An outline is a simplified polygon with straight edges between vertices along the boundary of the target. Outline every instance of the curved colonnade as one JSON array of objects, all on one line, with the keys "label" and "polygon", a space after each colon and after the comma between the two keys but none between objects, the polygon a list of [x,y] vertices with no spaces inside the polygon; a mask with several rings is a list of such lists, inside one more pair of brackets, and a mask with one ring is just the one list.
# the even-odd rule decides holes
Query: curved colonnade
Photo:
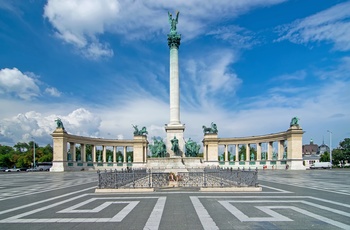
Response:
[{"label": "curved colonnade", "polygon": [[[205,134],[203,141],[203,157],[201,165],[198,165],[198,160],[195,166],[188,162],[194,162],[189,159],[182,161],[186,168],[212,166],[239,168],[246,167],[265,169],[284,169],[287,167],[290,169],[305,169],[302,163],[302,136],[304,132],[299,126],[291,126],[287,131],[283,132],[265,135],[234,138],[218,138],[217,134]],[[68,134],[63,128],[58,128],[52,133],[53,139],[53,165],[50,171],[57,172],[66,171],[114,169],[120,169],[128,167],[139,168],[146,168],[148,160],[154,158],[147,158],[148,152],[148,145],[147,136],[137,135],[131,140],[106,139],[85,137]],[[245,153],[239,150],[245,146]],[[87,146],[89,146],[89,152],[87,152]]]}]

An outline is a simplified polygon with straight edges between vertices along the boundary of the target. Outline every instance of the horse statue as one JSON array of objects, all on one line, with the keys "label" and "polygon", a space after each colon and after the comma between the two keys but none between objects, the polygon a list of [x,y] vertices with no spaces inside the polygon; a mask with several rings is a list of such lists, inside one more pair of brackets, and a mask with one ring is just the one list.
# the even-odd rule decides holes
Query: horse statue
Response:
[{"label": "horse statue", "polygon": [[64,130],[65,129],[63,125],[63,123],[60,118],[58,118],[55,120],[57,127],[55,128],[62,128]]},{"label": "horse statue", "polygon": [[165,157],[166,151],[166,146],[162,139],[161,140],[157,140],[154,136],[152,139],[153,139],[154,143],[152,146],[150,143],[149,147],[153,157]]},{"label": "horse statue", "polygon": [[291,120],[290,125],[290,127],[295,126],[299,126],[299,125],[298,121],[301,120],[297,117],[293,117]]},{"label": "horse statue", "polygon": [[218,132],[217,125],[215,123],[211,122],[211,127],[207,127],[203,125],[202,127],[203,129],[204,134],[217,134]]},{"label": "horse statue", "polygon": [[144,135],[148,134],[148,133],[145,126],[141,128],[143,129],[139,130],[137,125],[133,126],[135,125],[132,125],[134,129],[134,133],[132,134],[137,135]]},{"label": "horse statue", "polygon": [[199,153],[200,147],[200,145],[195,142],[191,140],[191,138],[189,138],[189,140],[186,142],[185,147],[186,152],[185,153],[186,157],[197,157]]}]

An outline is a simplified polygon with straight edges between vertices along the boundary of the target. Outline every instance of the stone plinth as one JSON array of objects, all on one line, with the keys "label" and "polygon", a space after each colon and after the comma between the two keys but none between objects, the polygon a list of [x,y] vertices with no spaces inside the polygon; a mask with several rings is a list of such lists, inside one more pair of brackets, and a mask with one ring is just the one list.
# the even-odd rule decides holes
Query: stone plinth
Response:
[{"label": "stone plinth", "polygon": [[203,156],[205,161],[210,162],[218,162],[218,141],[218,135],[215,133],[211,133],[209,134],[205,134],[204,137],[203,142],[204,150],[204,154]]},{"label": "stone plinth", "polygon": [[58,128],[51,134],[53,138],[53,165],[50,169],[51,172],[61,172],[66,171],[67,167],[67,141],[68,133],[62,128]]},{"label": "stone plinth", "polygon": [[[185,125],[180,124],[178,125],[167,125],[165,126],[165,130],[167,134],[167,138],[166,142],[167,152],[168,152],[170,157],[180,156],[184,156],[184,154],[183,152],[185,143],[184,139],[184,135]],[[178,140],[179,146],[179,152],[177,156],[171,149],[172,147],[171,141],[175,136]]]},{"label": "stone plinth", "polygon": [[170,157],[168,158],[149,158],[147,162],[147,168],[151,168],[149,169],[165,172],[175,172],[173,173],[182,172],[187,172],[187,170],[185,165],[183,162],[181,157]]},{"label": "stone plinth", "polygon": [[307,167],[303,166],[302,151],[302,137],[304,132],[301,128],[300,126],[291,126],[287,131],[287,153],[289,165],[289,169],[293,170],[297,170],[306,169],[306,168]]},{"label": "stone plinth", "polygon": [[134,140],[133,149],[133,162],[138,163],[142,163],[146,162],[146,151],[148,143],[146,135],[135,135],[133,139]]}]

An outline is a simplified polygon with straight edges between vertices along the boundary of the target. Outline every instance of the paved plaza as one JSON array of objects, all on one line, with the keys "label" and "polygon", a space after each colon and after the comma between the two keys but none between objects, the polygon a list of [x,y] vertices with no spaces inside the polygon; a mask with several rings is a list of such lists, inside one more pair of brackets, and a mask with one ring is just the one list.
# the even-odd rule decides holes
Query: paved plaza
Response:
[{"label": "paved plaza", "polygon": [[151,229],[320,229],[350,229],[350,170],[326,170],[289,171],[281,170],[259,171],[259,182],[262,187],[262,192],[220,193],[208,193],[200,192],[194,189],[159,189],[152,193],[102,194],[94,192],[97,184],[97,172],[68,172],[60,173],[40,172],[0,173],[0,229]]}]

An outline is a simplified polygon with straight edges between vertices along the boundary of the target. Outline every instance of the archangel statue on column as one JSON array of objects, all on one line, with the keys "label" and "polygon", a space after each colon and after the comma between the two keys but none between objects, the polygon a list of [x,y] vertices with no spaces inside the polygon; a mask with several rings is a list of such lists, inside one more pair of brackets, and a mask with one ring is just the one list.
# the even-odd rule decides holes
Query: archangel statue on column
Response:
[{"label": "archangel statue on column", "polygon": [[169,22],[171,26],[170,33],[172,34],[174,33],[175,35],[176,31],[176,26],[178,22],[179,11],[176,12],[176,17],[174,18],[172,18],[172,14],[169,12],[168,11]]}]

